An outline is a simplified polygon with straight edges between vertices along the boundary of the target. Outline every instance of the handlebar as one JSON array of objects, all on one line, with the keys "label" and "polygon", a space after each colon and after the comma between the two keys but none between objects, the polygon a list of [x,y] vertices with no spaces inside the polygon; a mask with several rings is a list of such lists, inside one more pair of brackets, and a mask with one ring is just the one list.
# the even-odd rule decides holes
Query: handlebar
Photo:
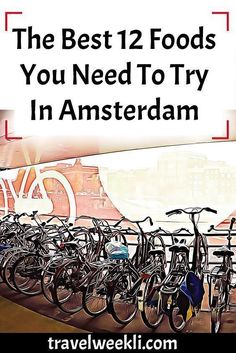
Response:
[{"label": "handlebar", "polygon": [[206,209],[202,209],[208,212],[210,212],[216,214],[217,214],[217,210],[213,209],[209,207],[204,208]]},{"label": "handlebar", "polygon": [[153,226],[153,222],[151,217],[149,216],[148,215],[145,219],[138,221],[133,221],[125,217],[123,217],[114,225],[112,226],[117,227],[122,221],[126,221],[125,220],[131,223],[136,223],[138,225],[141,223],[146,222],[144,221],[149,220],[151,226]]},{"label": "handlebar", "polygon": [[205,211],[217,214],[217,211],[209,207],[201,208],[195,207],[197,208],[190,208],[190,211],[189,208],[185,209],[176,209],[166,212],[167,217],[168,216],[171,216],[175,214],[179,214],[183,213],[191,215],[199,214],[203,211]]},{"label": "handlebar", "polygon": [[29,213],[24,212],[20,214],[15,214],[14,216],[14,220],[18,220],[20,218],[24,216],[26,216],[32,219],[34,219],[36,214],[39,212],[37,211],[33,211],[32,214],[27,214]]},{"label": "handlebar", "polygon": [[191,236],[194,235],[186,228],[182,228],[172,231],[168,231],[160,227],[157,230],[158,233],[163,232],[165,236],[166,235],[171,236],[174,234],[175,235],[182,233],[180,232],[185,232],[188,233],[183,235],[186,236],[188,235]]},{"label": "handlebar", "polygon": [[234,225],[236,219],[234,218],[236,217],[232,217],[231,220],[229,230],[232,230],[233,229],[233,225]]},{"label": "handlebar", "polygon": [[230,230],[230,233],[233,229],[233,226],[236,220],[236,218],[234,217],[232,217],[230,223],[230,225],[228,229],[223,229],[221,228],[217,229],[213,226],[215,225],[211,225],[209,229],[208,228],[208,232],[212,231],[212,230],[216,232],[220,232],[224,231],[225,232],[229,232]]},{"label": "handlebar", "polygon": [[14,219],[15,221],[24,216],[28,216],[31,217],[25,213],[20,213],[22,214],[18,214],[14,215]]},{"label": "handlebar", "polygon": [[90,219],[91,220],[96,219],[94,217],[85,215],[82,215],[77,217],[76,216],[75,221],[81,219]]},{"label": "handlebar", "polygon": [[12,215],[14,218],[14,214],[8,214],[4,216],[3,216],[1,221],[6,220],[8,220]]},{"label": "handlebar", "polygon": [[47,224],[51,222],[52,220],[56,218],[57,219],[64,225],[64,222],[68,222],[68,217],[67,217],[63,220],[57,216],[55,215],[53,216],[46,221]]},{"label": "handlebar", "polygon": [[210,225],[210,229],[209,227],[208,232],[209,232],[213,230],[217,231],[217,229],[215,229],[214,225]]},{"label": "handlebar", "polygon": [[183,210],[184,213],[184,210],[176,209],[174,210],[173,210],[166,212],[166,214],[168,217],[175,214],[181,214]]},{"label": "handlebar", "polygon": [[183,235],[187,236],[188,235],[193,236],[193,234],[186,228],[181,228],[179,229],[178,229],[174,231],[173,230],[173,234],[176,234],[174,235],[181,233],[181,232],[185,232],[188,233]]}]

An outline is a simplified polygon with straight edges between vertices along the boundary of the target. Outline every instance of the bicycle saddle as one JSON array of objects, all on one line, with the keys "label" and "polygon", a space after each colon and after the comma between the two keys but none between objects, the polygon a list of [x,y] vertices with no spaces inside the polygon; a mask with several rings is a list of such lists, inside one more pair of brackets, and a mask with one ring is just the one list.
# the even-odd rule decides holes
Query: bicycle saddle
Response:
[{"label": "bicycle saddle", "polygon": [[230,250],[227,246],[223,246],[219,248],[213,252],[213,255],[220,257],[229,256],[230,256],[230,257],[234,255],[234,252]]},{"label": "bicycle saddle", "polygon": [[162,249],[152,249],[149,251],[149,255],[160,255],[165,254],[165,251]]},{"label": "bicycle saddle", "polygon": [[176,238],[174,239],[175,243],[169,247],[169,251],[174,252],[183,252],[187,253],[189,252],[189,248],[186,244],[186,239],[183,239],[179,240]]}]

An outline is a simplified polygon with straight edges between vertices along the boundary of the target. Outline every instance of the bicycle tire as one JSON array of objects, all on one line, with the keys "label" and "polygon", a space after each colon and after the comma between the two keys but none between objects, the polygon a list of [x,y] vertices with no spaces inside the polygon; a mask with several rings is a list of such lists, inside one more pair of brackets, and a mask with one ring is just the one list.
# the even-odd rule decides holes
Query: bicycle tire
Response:
[{"label": "bicycle tire", "polygon": [[45,261],[43,257],[37,254],[27,254],[27,255],[20,257],[15,263],[12,268],[13,280],[14,285],[19,292],[26,295],[30,296],[34,296],[42,293],[41,280],[41,274],[42,270],[45,266]]},{"label": "bicycle tire", "polygon": [[4,282],[3,275],[3,266],[6,261],[6,259],[16,250],[14,250],[11,248],[5,250],[0,253],[0,283],[3,283]]},{"label": "bicycle tire", "polygon": [[180,325],[178,327],[177,324],[175,322],[176,318],[175,320],[176,313],[177,311],[177,315],[179,311],[179,307],[177,306],[176,306],[172,308],[170,314],[169,318],[169,322],[170,326],[173,331],[178,333],[182,331],[185,327],[187,322],[184,319],[182,320]]},{"label": "bicycle tire", "polygon": [[66,259],[62,257],[63,258],[59,257],[52,259],[52,261],[49,261],[42,273],[41,280],[41,282],[42,292],[46,299],[51,303],[55,303],[54,301],[53,294],[54,278],[58,267],[61,266]]},{"label": "bicycle tire", "polygon": [[63,265],[55,275],[53,290],[52,293],[55,304],[63,311],[71,314],[75,313],[79,311],[83,308],[82,302],[83,288],[79,286],[83,281],[84,277],[91,271],[85,264],[82,264],[75,260],[67,262],[64,266]]},{"label": "bicycle tire", "polygon": [[[174,303],[172,303],[170,310],[169,317],[169,323],[172,330],[177,333],[182,332],[186,325],[188,321],[189,320],[186,320],[187,309],[189,306],[189,302],[185,295],[183,294],[179,291],[177,295],[176,301],[174,298]],[[172,297],[172,302],[173,302],[173,298]]]},{"label": "bicycle tire", "polygon": [[[138,309],[137,300],[137,292],[130,296],[129,295],[129,291],[135,283],[139,279],[139,275],[129,266],[129,277],[127,280],[127,273],[123,270],[116,279],[110,294],[109,299],[109,311],[112,315],[113,319],[120,324],[125,325],[131,322],[134,318],[136,314]],[[121,301],[118,300],[121,299]]]},{"label": "bicycle tire", "polygon": [[217,333],[220,331],[221,325],[221,318],[223,310],[226,305],[226,297],[223,283],[221,279],[217,279],[215,282],[214,289],[214,293],[212,298],[211,307],[211,333]]},{"label": "bicycle tire", "polygon": [[101,268],[94,272],[89,279],[84,292],[83,291],[83,295],[82,302],[83,308],[87,314],[94,317],[98,316],[105,312],[107,309],[107,289],[104,280],[106,273],[104,273],[105,269]]},{"label": "bicycle tire", "polygon": [[50,274],[47,270],[45,270],[42,275],[41,280],[42,293],[47,300],[51,303],[54,303],[54,300],[51,291],[51,289],[53,285],[53,280],[54,274]]},{"label": "bicycle tire", "polygon": [[9,255],[2,266],[2,277],[4,282],[11,290],[18,291],[14,284],[13,279],[12,269],[14,264],[24,251],[20,252],[15,251],[10,254]]},{"label": "bicycle tire", "polygon": [[159,287],[162,282],[162,281],[161,277],[157,274],[155,273],[149,277],[145,285],[143,297],[143,309],[141,312],[141,316],[143,321],[147,327],[154,329],[158,327],[162,321],[164,314],[162,308],[162,299],[160,291],[159,292],[157,287],[155,290],[155,286]]}]

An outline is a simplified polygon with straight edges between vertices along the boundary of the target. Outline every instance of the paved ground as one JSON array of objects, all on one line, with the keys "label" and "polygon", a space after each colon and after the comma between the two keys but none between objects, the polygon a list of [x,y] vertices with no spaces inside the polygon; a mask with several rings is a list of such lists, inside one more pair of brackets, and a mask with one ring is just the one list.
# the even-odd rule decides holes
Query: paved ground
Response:
[{"label": "paved ground", "polygon": [[45,316],[31,310],[30,310],[23,306],[17,304],[5,298],[0,297],[0,332],[3,333],[28,332],[26,333],[41,332],[39,333],[47,332],[51,332],[60,333],[65,332],[69,333],[78,332],[86,332],[77,328],[73,326],[68,325],[61,322]]},{"label": "paved ground", "polygon": [[[105,313],[97,318],[93,318],[89,316],[83,311],[73,315],[68,315],[62,312],[55,306],[49,303],[42,295],[35,297],[28,297],[15,292],[8,289],[5,284],[0,284],[0,332],[89,332],[119,332],[124,333],[133,332],[137,333],[154,332],[144,325],[138,313],[132,322],[126,326],[122,326],[115,322],[109,314]],[[189,332],[210,333],[210,316],[209,312],[200,312],[198,316],[190,322],[185,331]],[[236,333],[236,312],[223,313],[223,322],[221,332],[232,332]],[[165,318],[161,326],[154,331],[167,333],[172,332],[169,327],[168,320]],[[203,305],[203,309],[207,309],[207,298],[206,296]],[[8,298],[7,300],[2,298]]]}]

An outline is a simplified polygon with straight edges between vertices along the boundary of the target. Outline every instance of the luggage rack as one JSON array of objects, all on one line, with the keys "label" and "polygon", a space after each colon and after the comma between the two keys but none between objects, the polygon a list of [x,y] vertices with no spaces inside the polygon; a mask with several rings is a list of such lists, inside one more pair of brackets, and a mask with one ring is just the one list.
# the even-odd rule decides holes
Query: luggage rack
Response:
[{"label": "luggage rack", "polygon": [[[215,245],[216,244],[208,244],[208,249],[212,250],[222,246],[226,243],[226,238],[224,242],[223,236],[224,237],[226,237],[226,232],[222,231],[223,232],[217,231],[219,232],[209,232],[203,233],[207,238],[208,239],[217,236],[217,238],[222,237],[222,242]],[[208,262],[208,268],[203,272],[207,275],[209,273],[211,268],[216,265],[220,264],[220,258],[218,262],[216,256],[211,256],[211,254],[210,254]],[[236,312],[236,300],[235,298],[235,302],[230,302],[229,305],[227,312]],[[170,237],[170,235],[166,233],[160,233],[162,232],[158,233],[165,239]],[[202,313],[203,312],[211,312],[210,308],[201,308]],[[188,237],[191,235],[188,233],[181,233],[181,237]],[[167,251],[167,264],[170,264],[170,254],[168,254],[168,249]],[[128,245],[132,247],[132,246],[136,246],[135,242],[131,243],[129,241]],[[230,248],[236,250],[236,244],[232,244]],[[236,231],[233,231],[231,234],[232,237],[236,237]],[[166,249],[167,249],[173,244],[166,244]],[[236,275],[234,275],[235,280],[234,282],[236,286]],[[236,261],[234,260],[232,265],[236,265]],[[193,247],[192,244],[191,246],[190,244],[190,251]],[[236,290],[236,289],[232,288],[232,291]],[[236,256],[236,252],[235,250],[235,254]],[[207,290],[206,293],[207,295]]]}]

